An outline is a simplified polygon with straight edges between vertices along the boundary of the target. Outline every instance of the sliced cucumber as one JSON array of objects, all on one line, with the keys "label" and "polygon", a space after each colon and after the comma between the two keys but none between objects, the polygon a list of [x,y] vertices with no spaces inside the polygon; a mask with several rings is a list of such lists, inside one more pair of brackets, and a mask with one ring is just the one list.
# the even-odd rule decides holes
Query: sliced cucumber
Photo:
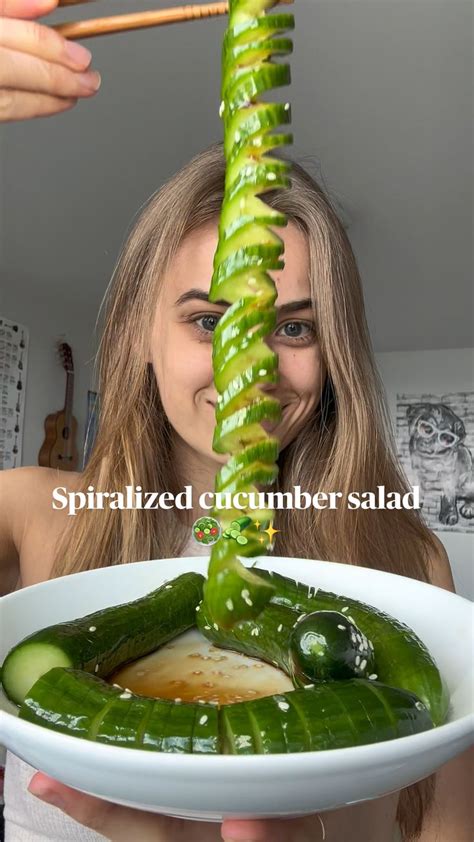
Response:
[{"label": "sliced cucumber", "polygon": [[48,627],[29,636],[14,647],[8,654],[3,664],[2,683],[7,696],[17,704],[21,704],[27,692],[40,676],[54,667],[73,667],[103,677],[112,673],[117,667],[151,652],[195,623],[196,607],[202,599],[204,578],[201,574],[190,572],[180,576],[140,599],[93,613],[82,618]]},{"label": "sliced cucumber", "polygon": [[263,753],[279,753],[326,750],[373,743],[398,738],[431,729],[433,725],[427,710],[414,694],[375,682],[354,679],[349,681],[323,682],[307,688],[223,707],[220,712],[226,750],[234,754]]},{"label": "sliced cucumber", "polygon": [[449,693],[435,662],[425,645],[409,627],[387,614],[359,601],[321,590],[309,588],[277,573],[254,569],[254,573],[264,581],[275,586],[275,590],[272,596],[272,603],[294,609],[301,613],[325,610],[341,612],[358,627],[371,642],[375,651],[375,671],[379,680],[385,684],[413,692],[429,710],[435,726],[445,722],[449,706]]},{"label": "sliced cucumber", "polygon": [[29,690],[19,712],[19,718],[59,732],[101,743],[152,751],[214,754],[219,752],[219,742],[217,708],[212,704],[196,704],[141,697],[121,688],[113,686],[90,674],[73,669],[53,668],[39,679]]}]

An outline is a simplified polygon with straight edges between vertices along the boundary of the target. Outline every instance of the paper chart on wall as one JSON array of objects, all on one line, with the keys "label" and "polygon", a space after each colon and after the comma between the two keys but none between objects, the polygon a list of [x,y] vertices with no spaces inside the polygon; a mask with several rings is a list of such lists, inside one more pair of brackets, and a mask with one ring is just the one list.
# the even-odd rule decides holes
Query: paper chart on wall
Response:
[{"label": "paper chart on wall", "polygon": [[0,316],[0,397],[1,401],[0,424],[0,470],[20,466],[22,461],[22,445],[25,408],[25,394],[27,367],[28,343],[28,328],[18,323]]}]

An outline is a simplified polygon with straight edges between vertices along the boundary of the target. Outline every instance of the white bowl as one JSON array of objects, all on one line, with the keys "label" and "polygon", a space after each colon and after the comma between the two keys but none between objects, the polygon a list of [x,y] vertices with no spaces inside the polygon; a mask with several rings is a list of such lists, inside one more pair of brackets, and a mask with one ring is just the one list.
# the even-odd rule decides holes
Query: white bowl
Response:
[{"label": "white bowl", "polygon": [[[272,569],[303,582],[364,601],[386,611],[411,626],[429,648],[447,682],[452,697],[449,721],[444,725],[416,735],[371,745],[317,752],[245,756],[156,753],[97,744],[57,733],[18,719],[4,695],[0,700],[0,742],[28,763],[71,786],[115,802],[183,818],[212,821],[234,818],[287,817],[322,811],[377,797],[404,787],[426,776],[469,746],[473,733],[473,604],[447,591],[406,578],[369,569],[327,562],[266,556],[257,562],[260,568]],[[0,601],[0,661],[19,639],[47,625],[79,617],[101,608],[138,598],[167,580],[191,569],[206,574],[208,559],[186,558],[150,561],[90,571],[36,585],[3,597]]]}]

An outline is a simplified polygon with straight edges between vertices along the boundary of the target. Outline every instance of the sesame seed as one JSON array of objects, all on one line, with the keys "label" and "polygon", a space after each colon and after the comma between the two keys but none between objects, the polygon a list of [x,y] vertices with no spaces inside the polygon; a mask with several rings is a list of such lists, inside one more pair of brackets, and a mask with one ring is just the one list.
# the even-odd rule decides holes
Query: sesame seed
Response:
[{"label": "sesame seed", "polygon": [[182,701],[181,697],[177,697],[173,700],[176,702],[178,702],[178,703]]},{"label": "sesame seed", "polygon": [[416,702],[415,703],[415,707],[420,711],[425,709],[425,707],[422,702],[418,701]]},{"label": "sesame seed", "polygon": [[130,699],[132,694],[131,693],[130,691],[126,691],[121,694],[120,694],[119,698],[124,699]]},{"label": "sesame seed", "polygon": [[169,584],[170,585],[166,585],[165,588],[166,589],[171,589],[173,586]]},{"label": "sesame seed", "polygon": [[345,613],[346,612],[349,610],[348,606],[346,606],[342,608],[341,611]]},{"label": "sesame seed", "polygon": [[211,626],[210,625],[206,625],[205,624],[204,629],[209,630],[211,629]]},{"label": "sesame seed", "polygon": [[361,671],[362,670],[366,670],[365,669],[367,665],[367,661],[366,659],[362,659],[360,666]]},{"label": "sesame seed", "polygon": [[283,625],[280,623],[277,629],[278,632],[281,632],[283,628]]},{"label": "sesame seed", "polygon": [[314,683],[310,683],[312,684],[308,684],[304,685],[304,688],[307,689],[314,688]]},{"label": "sesame seed", "polygon": [[374,672],[367,677],[371,680],[376,680],[378,676]]},{"label": "sesame seed", "polygon": [[361,659],[359,655],[357,655],[355,659],[355,665],[358,666],[359,666]]},{"label": "sesame seed", "polygon": [[203,715],[199,720],[199,724],[202,725],[206,724],[208,720],[208,716],[207,715]]},{"label": "sesame seed", "polygon": [[348,615],[348,620],[355,625],[356,625],[355,621],[352,616]]},{"label": "sesame seed", "polygon": [[360,643],[358,648],[360,652],[366,651],[365,650],[365,648],[363,643],[362,642]]},{"label": "sesame seed", "polygon": [[345,630],[347,628],[343,625],[338,623],[337,628],[341,630]]},{"label": "sesame seed", "polygon": [[290,108],[290,103],[285,103],[284,108],[284,110],[288,111]]},{"label": "sesame seed", "polygon": [[223,114],[225,109],[225,102],[223,101],[221,101],[219,109],[219,117],[222,117]]},{"label": "sesame seed", "polygon": [[94,671],[96,674],[99,670],[99,664],[97,663],[94,668]]},{"label": "sesame seed", "polygon": [[213,623],[213,628],[218,631],[219,629],[219,627],[217,623]]},{"label": "sesame seed", "polygon": [[259,376],[265,376],[267,374],[267,370],[265,369],[260,369],[258,372]]},{"label": "sesame seed", "polygon": [[228,598],[225,604],[229,611],[233,611],[233,602],[231,598]]},{"label": "sesame seed", "polygon": [[252,629],[251,634],[253,636],[259,636],[259,631],[258,627],[256,627]]},{"label": "sesame seed", "polygon": [[200,611],[200,605],[196,606],[195,610],[196,612]]},{"label": "sesame seed", "polygon": [[370,640],[369,639],[368,644],[372,652],[374,651],[374,647],[372,641]]},{"label": "sesame seed", "polygon": [[267,180],[273,181],[276,180],[277,177],[275,173],[271,172],[267,173]]},{"label": "sesame seed", "polygon": [[96,626],[93,626],[89,627],[89,632],[95,632],[96,630]]},{"label": "sesame seed", "polygon": [[288,711],[290,706],[287,702],[283,701],[278,701],[278,707],[283,711]]},{"label": "sesame seed", "polygon": [[239,131],[236,131],[234,135],[235,142],[237,142],[239,141],[241,136]]}]

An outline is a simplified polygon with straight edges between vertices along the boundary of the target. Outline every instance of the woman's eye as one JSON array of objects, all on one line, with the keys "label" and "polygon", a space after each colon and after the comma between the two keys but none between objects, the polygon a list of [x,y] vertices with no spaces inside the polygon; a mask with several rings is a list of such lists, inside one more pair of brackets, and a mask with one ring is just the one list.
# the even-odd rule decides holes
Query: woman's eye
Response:
[{"label": "woman's eye", "polygon": [[314,340],[315,331],[313,325],[309,323],[297,321],[291,321],[280,326],[276,332],[276,335],[290,340],[304,342],[308,342]]},{"label": "woman's eye", "polygon": [[196,325],[200,332],[207,333],[212,333],[215,329],[219,321],[220,317],[218,314],[207,314],[205,315],[193,320],[193,324]]}]

